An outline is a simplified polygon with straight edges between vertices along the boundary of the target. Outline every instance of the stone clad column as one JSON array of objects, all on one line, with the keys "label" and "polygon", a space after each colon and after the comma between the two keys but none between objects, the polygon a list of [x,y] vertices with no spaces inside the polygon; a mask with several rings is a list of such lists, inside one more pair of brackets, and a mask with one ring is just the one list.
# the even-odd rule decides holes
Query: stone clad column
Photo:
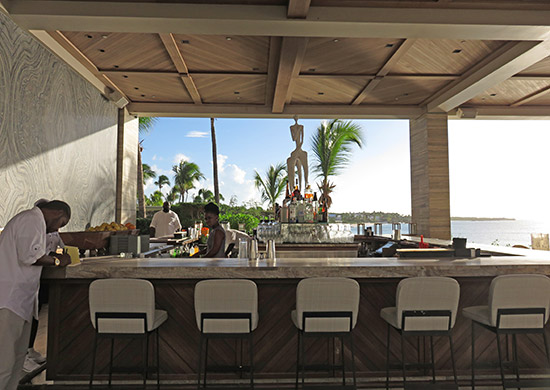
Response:
[{"label": "stone clad column", "polygon": [[116,179],[116,221],[120,223],[130,222],[135,223],[136,219],[137,169],[138,126],[139,127],[138,119],[129,115],[125,109],[119,109],[118,118],[117,141],[117,156]]},{"label": "stone clad column", "polygon": [[410,143],[412,222],[417,224],[418,235],[422,234],[427,238],[451,239],[450,220],[449,170],[448,149],[448,122],[446,113],[426,113],[420,117],[410,121]]}]

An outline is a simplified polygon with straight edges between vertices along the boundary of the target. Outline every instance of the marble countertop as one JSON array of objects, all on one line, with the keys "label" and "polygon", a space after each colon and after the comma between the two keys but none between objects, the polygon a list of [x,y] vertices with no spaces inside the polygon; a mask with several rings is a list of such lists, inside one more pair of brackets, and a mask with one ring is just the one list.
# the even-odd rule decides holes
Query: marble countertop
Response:
[{"label": "marble countertop", "polygon": [[44,267],[43,279],[81,279],[116,278],[175,279],[238,278],[261,279],[287,279],[311,277],[325,277],[334,276],[360,278],[397,278],[417,276],[486,277],[515,273],[533,273],[550,275],[550,251],[543,254],[537,253],[532,256],[498,256],[469,259],[413,259],[385,258],[286,258],[268,262],[264,260],[252,261],[245,259],[182,259],[162,258],[128,259],[117,257],[97,259],[85,259],[82,263],[61,269]]}]

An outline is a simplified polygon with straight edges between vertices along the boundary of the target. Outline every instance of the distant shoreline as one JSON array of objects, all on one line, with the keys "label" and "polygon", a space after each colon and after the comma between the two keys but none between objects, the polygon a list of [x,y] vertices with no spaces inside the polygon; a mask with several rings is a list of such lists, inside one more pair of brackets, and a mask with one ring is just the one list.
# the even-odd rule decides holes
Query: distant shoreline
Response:
[{"label": "distant shoreline", "polygon": [[515,219],[513,218],[503,218],[505,217],[497,218],[477,217],[451,217],[452,222],[453,221],[515,221]]}]

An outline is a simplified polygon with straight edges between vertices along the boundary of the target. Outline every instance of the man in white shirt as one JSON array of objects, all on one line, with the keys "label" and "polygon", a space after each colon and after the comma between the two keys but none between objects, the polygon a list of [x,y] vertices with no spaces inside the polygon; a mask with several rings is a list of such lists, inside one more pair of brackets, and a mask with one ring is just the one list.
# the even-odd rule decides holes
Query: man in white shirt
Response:
[{"label": "man in white shirt", "polygon": [[172,236],[177,231],[181,230],[181,224],[178,215],[174,211],[170,210],[170,205],[168,202],[164,202],[163,206],[163,210],[158,212],[154,214],[152,221],[150,225],[150,229],[151,237],[155,237]]},{"label": "man in white shirt", "polygon": [[2,354],[0,361],[0,390],[15,390],[18,384],[19,376],[23,366],[28,344],[32,318],[38,318],[38,291],[42,266],[65,266],[71,263],[70,256],[47,253],[46,235],[56,231],[68,223],[71,214],[70,207],[63,201],[51,201],[19,213],[8,222],[0,237],[0,350]]}]

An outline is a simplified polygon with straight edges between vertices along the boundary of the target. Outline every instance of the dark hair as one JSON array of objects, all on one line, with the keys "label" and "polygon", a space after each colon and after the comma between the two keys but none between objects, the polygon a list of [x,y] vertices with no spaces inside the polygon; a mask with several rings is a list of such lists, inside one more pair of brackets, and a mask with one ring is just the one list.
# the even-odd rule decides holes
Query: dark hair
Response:
[{"label": "dark hair", "polygon": [[36,206],[40,208],[40,209],[44,209],[57,210],[63,211],[67,218],[70,219],[71,215],[71,208],[66,202],[58,200],[54,200],[47,202],[41,203]]},{"label": "dark hair", "polygon": [[204,208],[205,213],[211,213],[216,215],[219,216],[220,212],[219,208],[215,203],[211,202],[207,204],[206,204]]}]

